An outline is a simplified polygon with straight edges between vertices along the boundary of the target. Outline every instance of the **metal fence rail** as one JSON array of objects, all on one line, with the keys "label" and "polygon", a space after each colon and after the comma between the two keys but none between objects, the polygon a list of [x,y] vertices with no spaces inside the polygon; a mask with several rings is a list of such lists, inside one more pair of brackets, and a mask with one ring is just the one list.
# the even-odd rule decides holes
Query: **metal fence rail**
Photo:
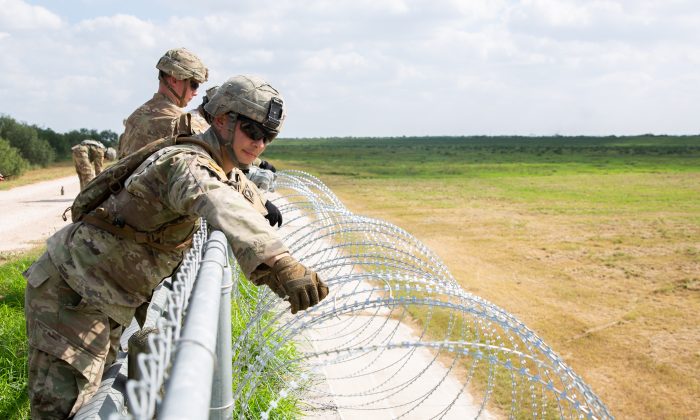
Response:
[{"label": "metal fence rail", "polygon": [[[330,287],[330,295],[318,305],[293,316],[288,313],[288,305],[266,288],[257,288],[242,277],[235,264],[232,268],[234,283],[230,298],[234,304],[232,350],[230,367],[233,385],[215,385],[215,393],[227,387],[233,392],[212,405],[211,417],[232,415],[219,411],[224,406],[238,418],[277,418],[298,406],[298,416],[312,418],[501,418],[611,418],[611,413],[585,382],[529,328],[505,310],[463,290],[437,256],[407,232],[389,223],[352,214],[321,181],[300,171],[278,172],[275,195],[270,197],[284,215],[285,222],[280,233],[297,259],[317,270]],[[165,317],[154,322],[160,332],[150,337],[151,354],[138,356],[142,380],[127,384],[132,416],[146,419],[165,413],[161,393],[175,349],[190,341],[181,339],[182,314],[199,310],[186,308],[203,255],[205,237],[198,236],[180,271],[163,290],[166,296],[163,306]]]},{"label": "metal fence rail", "polygon": [[180,340],[185,313],[201,264],[208,232],[206,225],[203,221],[199,231],[194,235],[192,248],[188,251],[177,273],[171,278],[165,280],[154,294],[153,302],[144,326],[146,328],[156,326],[157,332],[148,336],[148,342],[149,352],[138,355],[138,369],[140,380],[130,380],[127,384],[127,390],[130,412],[136,419],[151,419],[155,414],[162,401],[162,388],[169,375],[172,362],[174,358],[176,343]]}]

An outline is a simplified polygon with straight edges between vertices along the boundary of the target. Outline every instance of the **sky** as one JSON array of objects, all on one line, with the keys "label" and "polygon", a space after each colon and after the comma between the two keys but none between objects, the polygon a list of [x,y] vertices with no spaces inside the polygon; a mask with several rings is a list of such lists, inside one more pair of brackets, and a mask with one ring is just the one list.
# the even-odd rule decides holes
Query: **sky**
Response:
[{"label": "sky", "polygon": [[123,120],[157,91],[156,63],[166,50],[183,46],[198,55],[210,70],[210,77],[187,108],[198,105],[205,90],[237,74],[257,74],[281,91],[289,112],[281,137],[472,135],[588,135],[695,134],[699,133],[700,71],[700,3],[696,0],[203,0],[0,0],[0,113],[24,122],[64,132],[81,128],[123,132]]}]

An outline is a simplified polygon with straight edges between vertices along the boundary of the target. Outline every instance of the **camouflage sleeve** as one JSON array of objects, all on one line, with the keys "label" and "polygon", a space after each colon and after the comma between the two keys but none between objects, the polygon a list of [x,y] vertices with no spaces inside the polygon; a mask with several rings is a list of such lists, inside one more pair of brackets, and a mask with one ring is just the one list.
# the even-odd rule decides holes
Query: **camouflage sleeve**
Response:
[{"label": "camouflage sleeve", "polygon": [[196,134],[203,133],[210,127],[206,120],[197,113],[193,112],[191,120],[191,128],[192,132]]},{"label": "camouflage sleeve", "polygon": [[245,275],[249,278],[252,272],[266,260],[288,250],[268,222],[253,206],[249,200],[229,183],[220,180],[211,164],[211,160],[200,155],[187,154],[186,158],[181,157],[173,161],[167,184],[162,192],[163,200],[175,211],[182,214],[194,214],[204,218],[212,228],[220,230],[226,235],[235,256]]}]

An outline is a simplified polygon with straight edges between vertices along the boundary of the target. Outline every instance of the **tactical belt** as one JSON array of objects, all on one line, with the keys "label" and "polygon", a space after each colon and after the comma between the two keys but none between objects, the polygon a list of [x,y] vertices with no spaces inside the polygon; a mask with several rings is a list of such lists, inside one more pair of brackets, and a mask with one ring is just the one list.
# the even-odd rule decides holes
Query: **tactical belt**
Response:
[{"label": "tactical belt", "polygon": [[126,224],[122,227],[113,224],[106,220],[91,214],[85,214],[81,219],[81,221],[113,234],[114,235],[121,238],[132,240],[138,244],[144,244],[162,251],[170,251],[183,250],[187,248],[191,245],[194,233],[194,229],[183,242],[173,245],[166,245],[159,242],[165,229],[187,224],[192,224],[192,221],[185,221],[167,226],[153,232],[141,232]]}]

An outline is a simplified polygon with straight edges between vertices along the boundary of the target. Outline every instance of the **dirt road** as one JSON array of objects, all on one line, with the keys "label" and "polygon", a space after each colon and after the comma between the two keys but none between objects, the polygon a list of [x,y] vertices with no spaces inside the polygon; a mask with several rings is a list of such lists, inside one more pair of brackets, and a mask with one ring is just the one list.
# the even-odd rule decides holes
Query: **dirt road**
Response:
[{"label": "dirt road", "polygon": [[[0,253],[4,253],[25,250],[41,244],[52,234],[67,224],[61,217],[64,210],[69,207],[79,191],[79,182],[76,175],[15,188],[5,191],[0,191],[0,208],[2,212],[0,219]],[[64,191],[64,195],[60,195],[62,186]]]}]

